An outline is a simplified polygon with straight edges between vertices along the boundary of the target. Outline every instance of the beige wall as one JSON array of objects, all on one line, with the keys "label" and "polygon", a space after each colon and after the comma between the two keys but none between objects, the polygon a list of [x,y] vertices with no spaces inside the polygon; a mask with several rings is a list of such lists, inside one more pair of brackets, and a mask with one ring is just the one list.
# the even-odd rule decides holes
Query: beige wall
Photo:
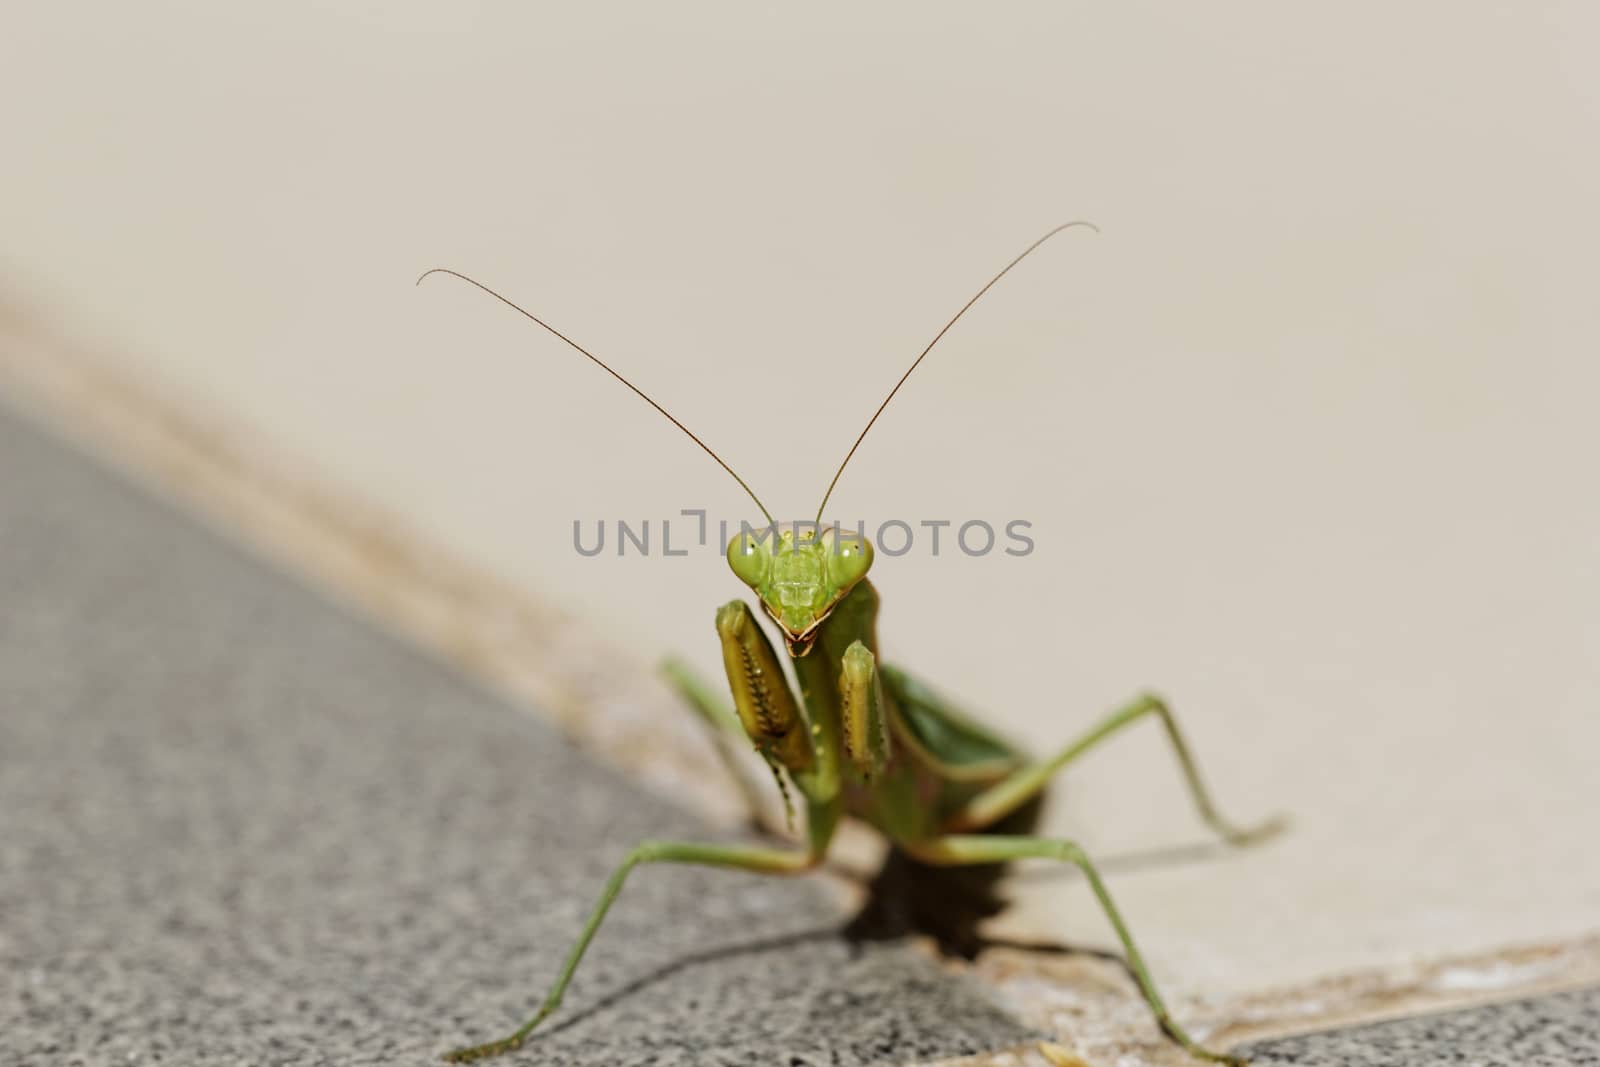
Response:
[{"label": "beige wall", "polygon": [[[1121,889],[1160,966],[1180,978],[1234,985],[1589,930],[1600,913],[1592,830],[1600,689],[1600,509],[1595,497],[1600,149],[1599,9],[1587,4],[653,5],[166,5],[41,6],[12,16],[0,58],[3,295],[84,343],[514,582],[586,615],[644,662],[675,649],[714,669],[711,611],[740,590],[719,559],[580,560],[571,549],[571,519],[657,517],[700,505],[736,520],[752,515],[735,486],[645,406],[549,338],[463,285],[410,285],[421,268],[448,264],[496,284],[614,362],[710,442],[784,515],[807,515],[849,441],[909,358],[992,271],[1053,222],[1089,217],[1104,233],[1063,235],[978,306],[918,372],[843,478],[832,509],[847,518],[1032,520],[1038,551],[1027,559],[879,559],[886,654],[928,673],[1036,745],[1058,741],[1140,686],[1173,694],[1228,807],[1243,815],[1287,808],[1299,820],[1293,837],[1237,863],[1127,876]],[[1086,765],[1055,825],[1111,853],[1198,836],[1153,733]],[[1075,895],[1073,929],[1103,933]]]}]

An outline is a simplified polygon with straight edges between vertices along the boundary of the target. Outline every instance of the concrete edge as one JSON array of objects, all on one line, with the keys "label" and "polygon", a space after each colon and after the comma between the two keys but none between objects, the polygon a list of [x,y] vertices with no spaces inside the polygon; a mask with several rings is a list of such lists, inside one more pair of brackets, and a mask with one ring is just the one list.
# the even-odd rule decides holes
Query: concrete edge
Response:
[{"label": "concrete edge", "polygon": [[[1299,984],[1231,996],[1175,996],[1170,1007],[1196,1038],[1222,1051],[1274,1038],[1417,1015],[1459,1010],[1487,1004],[1600,985],[1600,937],[1599,933],[1573,941],[1509,946],[1489,951],[1414,962],[1404,966],[1335,975]],[[1146,1007],[1119,968],[1091,958],[1045,959],[1008,950],[987,954],[971,971],[999,994],[1002,1004],[1025,1023],[1050,1033],[1088,1067],[1132,1062],[1157,1067],[1193,1067],[1193,1060],[1157,1032]],[[982,1055],[943,1061],[931,1067],[1048,1067],[1071,1058],[1050,1059],[1035,1043]]]}]

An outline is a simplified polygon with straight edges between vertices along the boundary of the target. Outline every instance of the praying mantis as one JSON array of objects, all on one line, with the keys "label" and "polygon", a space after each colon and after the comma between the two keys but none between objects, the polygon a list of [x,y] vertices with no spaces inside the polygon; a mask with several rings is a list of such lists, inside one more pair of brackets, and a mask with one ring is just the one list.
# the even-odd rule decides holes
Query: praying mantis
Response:
[{"label": "praying mantis", "polygon": [[[1149,718],[1160,722],[1199,815],[1225,842],[1239,846],[1265,839],[1283,826],[1281,818],[1243,829],[1220,815],[1168,703],[1154,694],[1141,695],[1114,711],[1048,758],[1035,760],[953,705],[915,676],[879,659],[876,625],[880,596],[867,577],[875,552],[864,534],[821,525],[828,500],[865,436],[929,352],[984,294],[1051,237],[1087,222],[1071,222],[1055,227],[1024,249],[970,298],[921,351],[875,411],[833,475],[812,523],[783,530],[741,476],[702,440],[633,383],[553,326],[467,275],[442,267],[423,273],[455,276],[511,307],[599,366],[674,424],[736,481],[768,522],[759,533],[746,525],[727,545],[727,562],[781,636],[786,654],[780,657],[747,602],[736,598],[718,609],[715,619],[732,705],[680,661],[668,661],[663,674],[719,739],[718,749],[738,781],[745,782],[730,740],[750,744],[769,765],[789,807],[789,785],[799,794],[805,814],[804,841],[793,847],[649,840],[632,849],[613,871],[540,1007],[519,1029],[501,1039],[447,1053],[447,1062],[468,1063],[516,1050],[557,1008],[591,941],[634,870],[650,864],[689,864],[790,876],[812,871],[824,861],[842,818],[860,819],[922,868],[984,867],[1024,859],[1047,859],[1078,868],[1121,944],[1127,966],[1162,1031],[1198,1059],[1229,1063],[1240,1061],[1197,1044],[1169,1013],[1134,938],[1094,863],[1077,843],[1030,834],[1039,799],[1053,776],[1127,727]],[[786,660],[798,684],[798,699],[787,677]]]}]

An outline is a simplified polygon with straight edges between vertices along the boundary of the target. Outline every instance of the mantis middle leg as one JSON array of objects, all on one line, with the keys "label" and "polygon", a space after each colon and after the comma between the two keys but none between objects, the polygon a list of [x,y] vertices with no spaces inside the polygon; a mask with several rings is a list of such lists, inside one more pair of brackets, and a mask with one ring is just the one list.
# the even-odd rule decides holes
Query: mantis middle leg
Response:
[{"label": "mantis middle leg", "polygon": [[731,704],[715,693],[712,687],[685,662],[674,657],[664,661],[659,668],[663,676],[706,727],[718,757],[740,793],[750,826],[764,836],[780,839],[784,836],[781,828],[771,820],[760,785],[750,773],[741,755],[751,747],[751,742]]},{"label": "mantis middle leg", "polygon": [[1041,792],[1051,777],[1081,755],[1124,728],[1150,715],[1160,719],[1195,805],[1204,822],[1230,844],[1243,845],[1262,840],[1280,831],[1285,821],[1277,816],[1256,827],[1242,828],[1221,816],[1167,702],[1152,694],[1144,694],[1105,718],[1051,758],[1025,767],[970,800],[952,816],[946,827],[953,830],[970,830],[990,825]]},{"label": "mantis middle leg", "polygon": [[1082,871],[1121,944],[1128,966],[1139,984],[1143,996],[1163,1031],[1193,1056],[1235,1066],[1244,1064],[1237,1058],[1210,1051],[1197,1043],[1172,1019],[1125,922],[1096,869],[1082,849],[1071,841],[1028,836],[980,835],[945,835],[928,841],[903,844],[907,851],[927,863],[956,866],[1002,862],[1028,858],[1046,858],[1071,863]]},{"label": "mantis middle leg", "polygon": [[633,849],[609,878],[586,924],[537,1012],[515,1032],[499,1040],[450,1052],[444,1058],[448,1062],[467,1063],[519,1049],[530,1033],[559,1007],[564,993],[584,954],[632,870],[642,863],[677,863],[739,869],[772,874],[796,874],[812,869],[821,859],[821,851],[796,851],[678,842],[645,842]]}]

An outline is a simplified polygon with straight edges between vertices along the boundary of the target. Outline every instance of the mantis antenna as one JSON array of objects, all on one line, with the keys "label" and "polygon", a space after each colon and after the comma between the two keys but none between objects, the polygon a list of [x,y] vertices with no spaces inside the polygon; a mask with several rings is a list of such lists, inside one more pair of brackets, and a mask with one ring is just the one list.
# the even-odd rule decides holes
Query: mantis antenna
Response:
[{"label": "mantis antenna", "polygon": [[582,346],[546,322],[486,285],[464,274],[448,268],[432,268],[418,277],[417,286],[432,274],[445,274],[461,280],[483,291],[511,308],[538,325],[596,364],[646,402],[687,436],[723,468],[750,497],[767,520],[769,528],[775,526],[775,520],[746,482],[708,445],[663,407],[629,380]]},{"label": "mantis antenna", "polygon": [[827,503],[845,468],[853,457],[862,441],[906,381],[928,354],[964,314],[999,281],[1023,260],[1052,237],[1065,230],[1076,227],[1084,227],[1099,233],[1098,226],[1083,220],[1076,220],[1055,227],[1033,242],[979,289],[938,332],[911,364],[880,404],[850,448],[833,477],[818,509],[815,522],[820,524]]}]

